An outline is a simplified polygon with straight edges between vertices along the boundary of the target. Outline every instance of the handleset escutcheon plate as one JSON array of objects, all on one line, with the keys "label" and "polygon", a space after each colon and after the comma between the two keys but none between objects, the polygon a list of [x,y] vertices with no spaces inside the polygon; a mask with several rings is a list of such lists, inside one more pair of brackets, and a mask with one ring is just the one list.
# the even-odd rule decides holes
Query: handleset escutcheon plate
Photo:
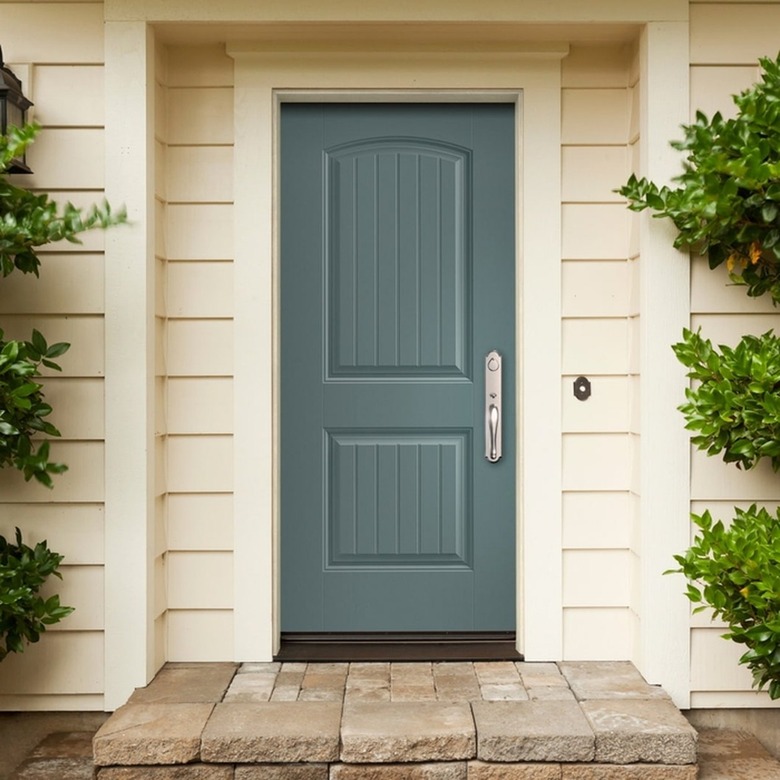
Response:
[{"label": "handleset escutcheon plate", "polygon": [[491,464],[499,461],[502,455],[502,400],[501,395],[502,387],[502,357],[495,349],[486,355],[485,362],[485,457]]}]

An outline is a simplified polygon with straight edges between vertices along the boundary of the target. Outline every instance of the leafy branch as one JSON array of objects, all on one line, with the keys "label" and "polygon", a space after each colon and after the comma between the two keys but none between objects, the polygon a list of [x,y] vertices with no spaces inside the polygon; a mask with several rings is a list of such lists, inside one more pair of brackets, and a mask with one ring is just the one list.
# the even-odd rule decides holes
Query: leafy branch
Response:
[{"label": "leafy branch", "polygon": [[697,111],[695,123],[683,126],[684,138],[671,144],[676,149],[687,153],[683,173],[674,179],[680,186],[672,189],[632,175],[626,184],[617,191],[629,201],[629,208],[634,211],[653,210],[655,217],[670,218],[679,231],[673,246],[691,249],[707,256],[711,269],[726,263],[732,282],[746,286],[748,296],[760,296],[768,291],[775,305],[780,301],[780,54],[777,59],[761,58],[762,77],[760,82],[733,98],[740,111],[735,118],[725,119],[717,112],[711,119]]}]

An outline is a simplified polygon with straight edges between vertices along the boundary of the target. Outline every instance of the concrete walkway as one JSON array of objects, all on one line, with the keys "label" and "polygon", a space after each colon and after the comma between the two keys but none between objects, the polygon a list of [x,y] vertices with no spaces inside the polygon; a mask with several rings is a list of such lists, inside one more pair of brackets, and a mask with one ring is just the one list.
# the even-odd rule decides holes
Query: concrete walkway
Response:
[{"label": "concrete walkway", "polygon": [[231,664],[168,664],[149,687],[137,691],[97,733],[93,745],[99,780],[173,779],[246,780],[258,779],[331,780],[501,780],[693,780],[696,776],[696,733],[661,688],[648,685],[630,663],[574,663],[446,662],[418,663],[245,664],[238,670]]}]

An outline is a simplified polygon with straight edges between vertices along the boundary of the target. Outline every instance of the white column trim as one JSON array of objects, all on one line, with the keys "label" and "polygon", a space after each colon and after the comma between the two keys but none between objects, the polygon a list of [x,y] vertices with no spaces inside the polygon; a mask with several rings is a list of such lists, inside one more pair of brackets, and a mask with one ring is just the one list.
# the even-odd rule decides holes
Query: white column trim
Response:
[{"label": "white column trim", "polygon": [[107,22],[105,28],[105,148],[105,193],[112,205],[126,204],[131,224],[107,232],[105,254],[105,709],[112,710],[124,703],[134,688],[146,684],[154,672],[153,580],[154,464],[154,195],[153,189],[154,123],[154,40],[145,22]]},{"label": "white column trim", "polygon": [[[235,59],[235,439],[235,660],[269,660],[278,642],[278,475],[277,470],[278,424],[276,400],[278,337],[275,162],[277,90],[298,91],[299,99],[360,99],[360,95],[397,100],[469,100],[510,98],[518,103],[522,142],[518,149],[518,366],[523,366],[519,384],[518,471],[518,607],[523,620],[518,626],[518,647],[531,659],[559,659],[562,651],[560,333],[560,61],[568,48],[545,46],[543,52],[516,52],[463,57],[450,51],[420,56],[414,53],[261,52],[254,47],[238,44],[227,49]],[[537,588],[522,588],[523,581],[541,583]]]},{"label": "white column trim", "polygon": [[[640,366],[641,380],[640,445],[640,559],[641,595],[639,665],[648,682],[662,684],[680,708],[690,706],[690,611],[679,578],[665,577],[661,573],[675,564],[672,557],[689,545],[690,448],[688,435],[676,407],[681,402],[687,381],[684,368],[676,359],[671,348],[690,321],[689,261],[687,255],[671,246],[677,231],[668,220],[657,220],[646,212],[641,215],[640,240]],[[641,38],[640,94],[641,98],[640,173],[661,185],[681,171],[681,155],[670,147],[669,141],[681,137],[680,125],[689,121],[689,26],[687,22],[648,23]]]}]

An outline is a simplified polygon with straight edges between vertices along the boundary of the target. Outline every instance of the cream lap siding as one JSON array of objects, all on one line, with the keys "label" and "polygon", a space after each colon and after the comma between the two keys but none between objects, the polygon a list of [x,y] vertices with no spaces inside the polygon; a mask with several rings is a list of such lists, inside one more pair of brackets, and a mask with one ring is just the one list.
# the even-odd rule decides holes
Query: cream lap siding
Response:
[{"label": "cream lap siding", "polygon": [[161,667],[168,658],[168,597],[167,566],[168,562],[167,521],[168,498],[167,475],[168,396],[169,392],[167,373],[167,304],[168,274],[167,256],[168,160],[167,82],[168,62],[167,46],[155,43],[155,150],[154,164],[155,226],[155,293],[154,304],[155,326],[155,388],[154,407],[155,415],[154,548],[153,573],[154,669]]},{"label": "cream lap siding", "polygon": [[221,46],[187,47],[172,46],[167,50],[166,109],[167,122],[165,247],[166,251],[166,316],[167,530],[167,659],[173,661],[227,661],[233,658],[233,472],[233,172],[232,168],[233,64]]},{"label": "cream lap siding", "polygon": [[[52,446],[54,458],[68,464],[69,472],[56,478],[53,491],[25,482],[19,473],[4,469],[0,474],[0,532],[7,536],[19,525],[29,543],[46,538],[52,548],[63,554],[62,579],[46,584],[46,594],[59,593],[63,602],[77,608],[70,617],[49,629],[39,643],[27,647],[23,654],[8,656],[0,666],[0,710],[99,710],[103,708],[104,551],[103,462],[104,419],[103,236],[99,231],[85,235],[82,245],[63,243],[48,247],[42,256],[41,279],[16,275],[0,281],[0,325],[10,337],[29,338],[32,328],[38,328],[50,342],[69,341],[73,347],[61,359],[62,373],[48,372],[44,381],[47,397],[54,409],[52,420],[63,434]],[[42,133],[27,155],[35,175],[16,177],[18,185],[52,193],[57,201],[88,205],[103,198],[103,9],[99,3],[36,3],[3,3],[1,12],[5,61],[23,79],[25,93],[36,103],[32,115],[43,127]]]},{"label": "cream lap siding", "polygon": [[[631,432],[631,269],[629,258],[630,217],[620,197],[612,191],[624,182],[630,168],[629,130],[632,92],[628,85],[632,50],[624,45],[574,46],[563,62],[562,123],[562,234],[563,532],[563,656],[568,659],[621,659],[633,657],[633,642],[631,530],[632,506],[630,497],[633,464]],[[573,380],[582,374],[592,382],[592,396],[581,402],[573,396]]]},{"label": "cream lap siding", "polygon": [[[758,77],[757,59],[762,56],[775,57],[780,47],[780,3],[730,3],[692,2],[691,7],[691,120],[696,110],[703,110],[709,117],[717,110],[725,116],[734,116],[736,108],[730,96],[750,86]],[[751,690],[751,675],[737,661],[745,648],[722,639],[723,627],[704,613],[691,617],[691,705],[695,708],[718,707],[775,707],[766,694]],[[693,256],[691,263],[691,326],[716,343],[735,345],[743,334],[760,334],[770,329],[777,329],[777,312],[768,300],[748,298],[742,289],[729,285],[724,269],[710,271],[704,259]],[[707,509],[725,521],[732,517],[734,505],[746,506],[755,501],[773,512],[780,497],[780,478],[764,463],[747,473],[694,450],[691,467],[691,511],[699,514]]]}]

